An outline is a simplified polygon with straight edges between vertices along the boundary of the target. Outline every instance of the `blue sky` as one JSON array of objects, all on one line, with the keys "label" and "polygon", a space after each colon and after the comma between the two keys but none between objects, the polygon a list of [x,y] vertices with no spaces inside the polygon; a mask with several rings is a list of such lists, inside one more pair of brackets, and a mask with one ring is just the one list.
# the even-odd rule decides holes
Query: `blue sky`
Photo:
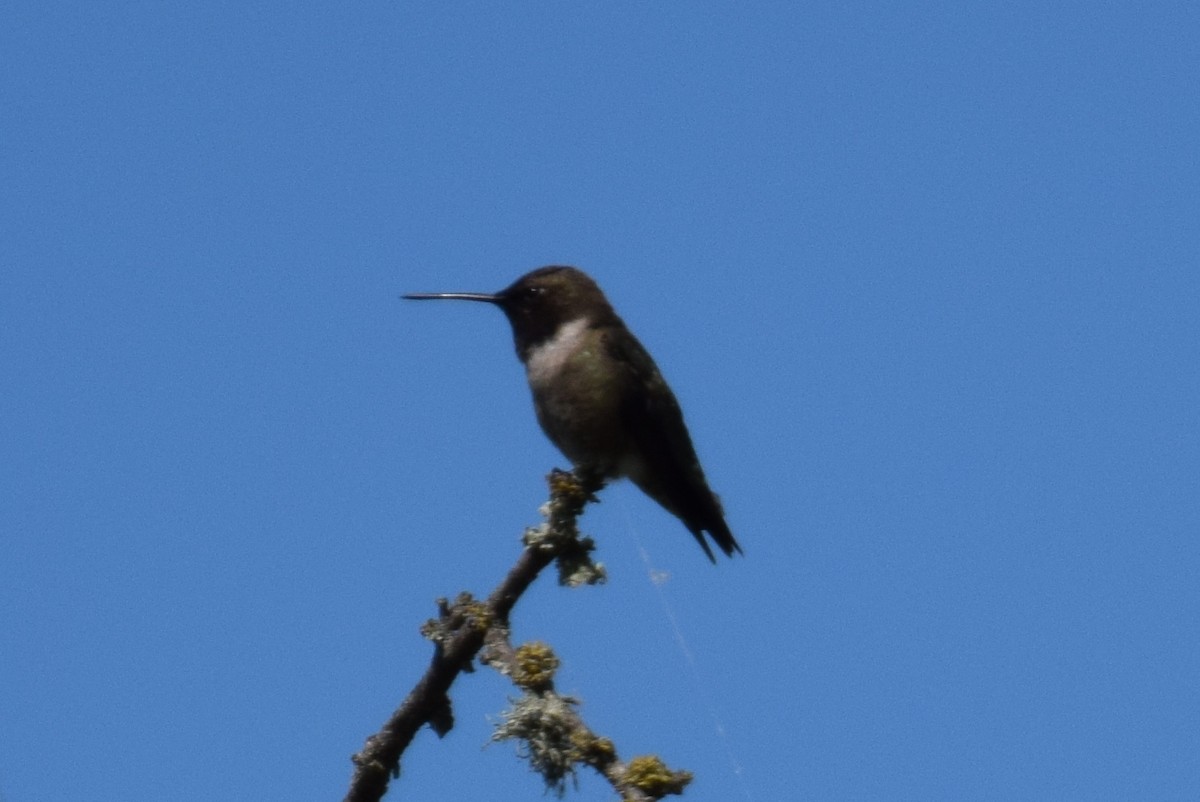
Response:
[{"label": "blue sky", "polygon": [[[542,475],[564,461],[538,431],[504,317],[485,306],[404,304],[400,292],[497,289],[541,263],[575,263],[595,276],[672,382],[745,557],[710,566],[681,525],[628,485],[611,486],[583,519],[612,575],[606,587],[569,591],[542,580],[515,611],[516,638],[548,640],[564,660],[559,688],[584,698],[584,715],[628,756],[653,751],[698,775],[687,799],[1190,799],[1200,794],[1200,502],[1200,226],[1200,15],[1192,4],[1006,3],[522,4],[17,4],[1,26],[0,254],[0,800],[341,799],[356,752],[424,670],[431,650],[416,632],[438,596],[489,591],[509,566],[545,495]],[[482,748],[511,687],[487,670],[463,678],[454,692],[458,727],[440,743],[426,730],[409,752],[394,798],[539,798],[541,786],[505,745]],[[586,774],[574,799],[610,799],[608,789]]]}]

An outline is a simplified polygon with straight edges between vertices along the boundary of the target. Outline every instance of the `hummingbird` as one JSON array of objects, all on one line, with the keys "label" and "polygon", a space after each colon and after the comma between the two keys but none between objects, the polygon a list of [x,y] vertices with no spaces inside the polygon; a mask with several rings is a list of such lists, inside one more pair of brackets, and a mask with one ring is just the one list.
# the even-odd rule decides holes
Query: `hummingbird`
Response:
[{"label": "hummingbird", "polygon": [[444,292],[407,294],[402,297],[413,300],[447,299],[485,302],[499,307],[511,325],[517,355],[525,368],[538,422],[549,439],[572,462],[577,472],[604,480],[628,477],[645,493],[682,521],[712,562],[716,562],[704,532],[727,557],[743,551],[726,524],[720,500],[708,485],[676,398],[648,352],[618,316],[595,281],[583,271],[570,266],[546,266],[525,274],[497,293]]}]

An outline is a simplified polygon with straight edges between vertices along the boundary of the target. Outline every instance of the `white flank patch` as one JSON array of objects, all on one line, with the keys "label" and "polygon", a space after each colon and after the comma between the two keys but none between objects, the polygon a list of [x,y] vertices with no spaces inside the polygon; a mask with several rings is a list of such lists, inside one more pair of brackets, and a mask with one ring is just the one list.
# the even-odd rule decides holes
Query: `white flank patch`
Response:
[{"label": "white flank patch", "polygon": [[585,318],[578,318],[559,327],[558,331],[552,337],[530,351],[526,366],[528,381],[535,386],[554,379],[572,354],[578,349],[590,322]]}]

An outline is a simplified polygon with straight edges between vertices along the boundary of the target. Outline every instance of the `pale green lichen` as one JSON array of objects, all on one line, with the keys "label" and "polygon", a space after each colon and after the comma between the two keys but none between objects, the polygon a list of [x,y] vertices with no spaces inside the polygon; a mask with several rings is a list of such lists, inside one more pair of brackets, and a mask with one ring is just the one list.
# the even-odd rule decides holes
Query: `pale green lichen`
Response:
[{"label": "pale green lichen", "polygon": [[602,770],[616,760],[617,755],[615,745],[610,739],[594,735],[589,732],[577,730],[571,734],[571,742],[575,749],[579,761],[598,769]]},{"label": "pale green lichen", "polygon": [[580,535],[576,521],[588,502],[595,500],[594,492],[603,485],[599,481],[588,479],[581,479],[572,473],[556,470],[548,477],[552,498],[538,510],[547,519],[546,523],[525,529],[521,542],[528,548],[554,555],[557,562],[559,585],[573,587],[603,583],[607,577],[603,564],[594,562],[589,555],[596,549],[593,539]]},{"label": "pale green lichen", "polygon": [[423,636],[439,645],[443,645],[464,628],[470,628],[480,632],[485,631],[491,626],[493,615],[485,602],[477,600],[469,593],[463,592],[458,595],[452,605],[444,597],[436,600],[440,616],[436,619],[429,619],[421,626],[420,631]]},{"label": "pale green lichen", "polygon": [[542,776],[548,788],[561,797],[565,792],[567,778],[575,779],[576,750],[572,744],[571,735],[576,720],[571,705],[574,700],[554,694],[538,695],[526,694],[502,714],[502,720],[491,737],[493,741],[516,739],[522,742],[518,752],[530,762],[531,767]]}]

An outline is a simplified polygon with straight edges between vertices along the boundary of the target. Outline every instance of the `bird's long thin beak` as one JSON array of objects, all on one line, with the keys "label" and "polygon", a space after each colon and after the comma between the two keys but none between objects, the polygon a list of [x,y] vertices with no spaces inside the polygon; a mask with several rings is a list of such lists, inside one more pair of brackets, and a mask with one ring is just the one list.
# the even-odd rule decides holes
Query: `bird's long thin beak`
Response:
[{"label": "bird's long thin beak", "polygon": [[449,299],[464,300],[497,303],[501,302],[501,296],[497,294],[471,293],[453,292],[455,293],[415,293],[405,294],[401,297],[405,299],[416,300]]}]

